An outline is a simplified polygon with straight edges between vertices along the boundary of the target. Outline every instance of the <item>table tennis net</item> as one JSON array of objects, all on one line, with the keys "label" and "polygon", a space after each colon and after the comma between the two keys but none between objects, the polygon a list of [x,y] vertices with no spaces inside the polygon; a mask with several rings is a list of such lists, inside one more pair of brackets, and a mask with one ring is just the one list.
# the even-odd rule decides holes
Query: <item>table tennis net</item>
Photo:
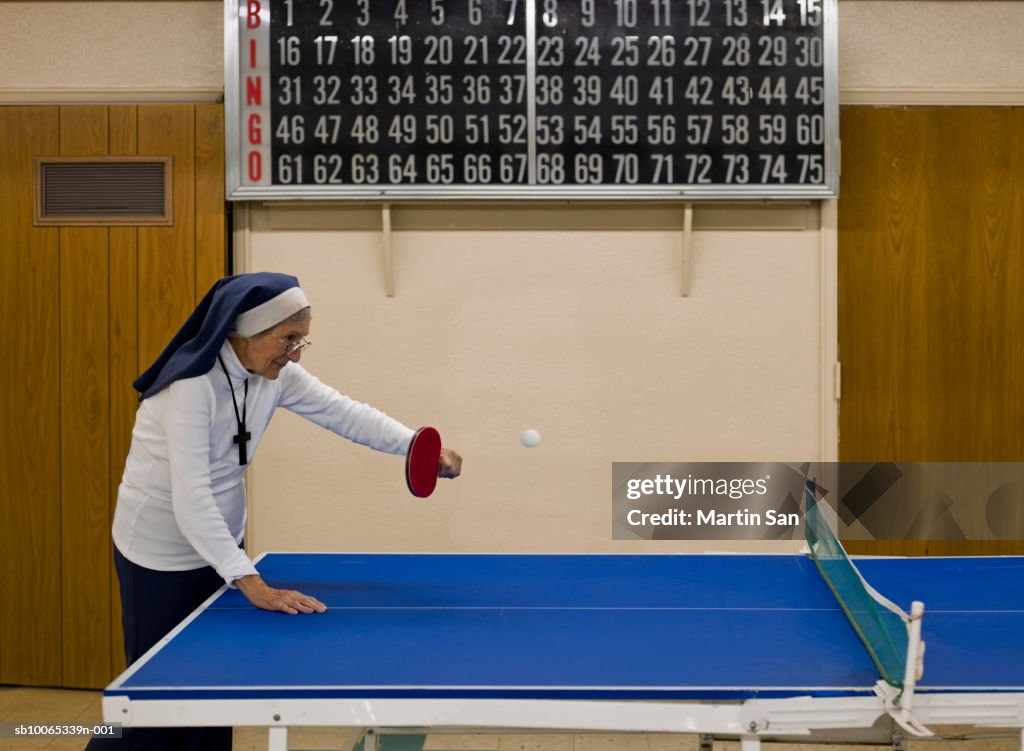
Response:
[{"label": "table tennis net", "polygon": [[903,687],[908,648],[908,630],[909,616],[897,606],[873,589],[864,579],[848,557],[825,515],[831,508],[818,502],[813,489],[814,482],[810,480],[804,490],[806,504],[805,525],[807,543],[814,561],[876,665],[882,679],[899,689]]}]

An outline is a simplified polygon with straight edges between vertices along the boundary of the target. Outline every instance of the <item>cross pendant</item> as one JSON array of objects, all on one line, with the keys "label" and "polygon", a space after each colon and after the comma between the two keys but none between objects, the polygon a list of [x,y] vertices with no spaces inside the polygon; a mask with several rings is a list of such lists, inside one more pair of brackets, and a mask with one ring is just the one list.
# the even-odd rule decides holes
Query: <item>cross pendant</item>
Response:
[{"label": "cross pendant", "polygon": [[233,442],[239,445],[239,464],[243,466],[247,464],[247,443],[251,438],[251,433],[247,431],[244,423],[240,423],[239,428],[239,433],[233,437]]}]

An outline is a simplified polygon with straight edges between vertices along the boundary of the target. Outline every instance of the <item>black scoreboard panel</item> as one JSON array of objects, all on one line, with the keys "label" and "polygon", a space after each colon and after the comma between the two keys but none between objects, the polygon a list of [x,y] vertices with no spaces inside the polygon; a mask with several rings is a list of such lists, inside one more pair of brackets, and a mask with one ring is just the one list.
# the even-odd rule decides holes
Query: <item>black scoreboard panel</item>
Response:
[{"label": "black scoreboard panel", "polygon": [[229,192],[233,198],[579,198],[824,197],[835,195],[838,178],[838,118],[834,0],[246,0],[228,9]]},{"label": "black scoreboard panel", "polygon": [[[276,95],[272,101],[274,184],[392,185],[519,184],[527,182],[527,69],[525,10],[503,0],[404,0],[318,3],[299,0],[272,0],[271,11],[271,74]],[[302,142],[292,136],[296,127],[310,130]],[[290,66],[284,51],[296,49]]]}]

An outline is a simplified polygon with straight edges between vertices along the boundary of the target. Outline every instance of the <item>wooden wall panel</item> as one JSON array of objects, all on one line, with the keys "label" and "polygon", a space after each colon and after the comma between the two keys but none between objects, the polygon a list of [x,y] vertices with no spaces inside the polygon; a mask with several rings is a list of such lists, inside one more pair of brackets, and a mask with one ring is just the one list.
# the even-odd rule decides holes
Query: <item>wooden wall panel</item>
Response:
[{"label": "wooden wall panel", "polygon": [[195,204],[196,303],[215,282],[227,273],[226,242],[226,216],[224,166],[224,130],[222,105],[197,105],[195,109],[195,126],[196,140],[195,151],[196,165]]},{"label": "wooden wall panel", "polygon": [[[913,327],[923,325],[926,311],[918,304],[927,248],[916,228],[927,222],[925,195],[919,188],[923,182],[924,156],[921,126],[907,110],[843,109],[841,123],[844,155],[839,204],[839,348],[843,368],[842,401],[840,407],[840,453],[842,460],[870,460],[901,455],[908,459],[922,454],[915,442],[924,433],[917,431],[907,404],[913,404],[917,388],[908,358],[915,346],[909,335]],[[873,328],[885,324],[884,340],[874,336]],[[859,406],[870,401],[870,410]]]},{"label": "wooden wall panel", "polygon": [[[110,343],[110,428],[109,453],[111,478],[109,504],[111,516],[116,506],[117,491],[130,445],[137,403],[137,395],[131,384],[140,372],[138,352],[138,298],[137,227],[111,227],[109,231]],[[114,155],[133,155],[137,153],[137,126],[138,108],[134,106],[112,106],[109,115],[109,152]],[[111,674],[116,675],[123,671],[125,664],[118,581],[115,568],[111,565],[109,572],[111,587],[110,614]]]},{"label": "wooden wall panel", "polygon": [[[0,107],[0,204],[5,207],[0,229],[0,315],[19,336],[9,342],[9,354],[0,365],[0,524],[0,683],[101,688],[125,667],[117,582],[111,559],[110,526],[138,402],[130,383],[153,358],[192,309],[196,300],[226,269],[222,139],[224,118],[218,105],[216,106]],[[35,228],[32,223],[32,159],[37,156],[127,154],[173,155],[175,224],[166,228]]]},{"label": "wooden wall panel", "polygon": [[[109,492],[109,395],[108,230],[103,227],[66,227],[60,229],[61,463],[63,674],[61,686],[89,687],[104,681],[110,667],[109,570],[111,566]],[[108,108],[100,106],[60,108],[60,156],[102,156],[108,153]]]},{"label": "wooden wall panel", "polygon": [[[1024,355],[1017,344],[1024,334],[1024,108],[846,108],[841,117],[844,156],[839,213],[839,344],[844,373],[840,417],[840,458],[851,461],[1023,461],[1024,453]],[[922,541],[904,546],[908,552],[935,554],[1024,552],[1024,542]],[[850,543],[851,551],[889,553],[903,551],[899,544]]]},{"label": "wooden wall panel", "polygon": [[60,483],[59,302],[58,230],[33,227],[32,176],[34,156],[58,154],[58,110],[53,107],[0,107],[0,200],[4,218],[0,226],[0,318],[10,335],[0,366],[0,512],[0,670],[0,684],[57,685],[61,681]]},{"label": "wooden wall panel", "polygon": [[1024,333],[1024,300],[1021,295],[1024,222],[1022,215],[1024,119],[1021,108],[844,108],[843,117],[844,164],[840,205],[840,343],[844,377],[840,453],[845,460],[1016,461],[1023,459],[1024,373],[1018,348],[1005,345]]},{"label": "wooden wall panel", "polygon": [[139,229],[139,359],[144,368],[153,361],[194,308],[196,288],[194,182],[195,178],[195,125],[194,108],[171,105],[144,105],[138,107],[138,135],[139,155],[172,155],[174,180],[173,195],[174,226],[168,227],[144,227]]}]

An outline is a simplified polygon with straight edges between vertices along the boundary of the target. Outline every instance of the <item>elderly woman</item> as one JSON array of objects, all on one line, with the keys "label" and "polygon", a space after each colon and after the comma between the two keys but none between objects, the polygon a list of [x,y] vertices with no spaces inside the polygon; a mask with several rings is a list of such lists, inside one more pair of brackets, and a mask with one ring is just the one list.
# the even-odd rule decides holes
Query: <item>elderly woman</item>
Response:
[{"label": "elderly woman", "polygon": [[[386,453],[405,454],[415,431],[380,411],[346,397],[318,380],[299,365],[302,352],[309,347],[310,306],[294,276],[253,272],[218,280],[154,364],[133,383],[141,397],[113,523],[115,565],[119,576],[127,661],[134,662],[224,583],[238,588],[256,607],[291,614],[324,612],[325,605],[313,597],[264,582],[241,546],[246,515],[244,473],[277,407],[284,407],[352,441]],[[183,749],[231,749],[231,729],[128,729],[121,741],[92,742],[88,748]],[[461,472],[461,457],[451,449],[442,450],[440,476],[453,478]]]}]

